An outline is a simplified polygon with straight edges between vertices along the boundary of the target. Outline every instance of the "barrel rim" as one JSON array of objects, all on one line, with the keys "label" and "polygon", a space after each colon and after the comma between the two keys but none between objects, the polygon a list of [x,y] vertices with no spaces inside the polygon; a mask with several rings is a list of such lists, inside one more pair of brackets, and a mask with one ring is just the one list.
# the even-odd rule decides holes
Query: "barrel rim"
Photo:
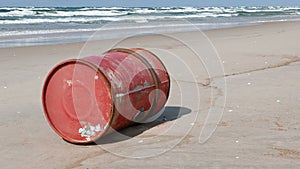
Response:
[{"label": "barrel rim", "polygon": [[[51,69],[47,75],[45,81],[44,79],[44,83],[42,91],[42,104],[44,112],[44,114],[48,123],[53,130],[60,136],[65,140],[72,143],[81,144],[87,144],[96,142],[99,138],[107,132],[111,126],[112,121],[114,117],[115,104],[114,103],[114,92],[110,82],[97,65],[94,64],[90,62],[86,61],[82,59],[70,59],[65,61],[58,64]],[[110,90],[111,99],[112,105],[110,113],[109,121],[107,122],[108,126],[108,127],[103,130],[100,135],[99,135],[94,139],[89,140],[91,141],[83,140],[77,140],[62,134],[52,123],[50,118],[49,117],[47,108],[46,103],[46,93],[48,85],[51,79],[57,70],[58,70],[68,64],[73,64],[82,64],[87,66],[93,69],[99,74],[102,76],[105,81],[105,82]]]},{"label": "barrel rim", "polygon": [[169,84],[167,95],[166,100],[168,100],[170,92],[171,84],[170,76],[168,72],[166,67],[162,61],[157,55],[150,51],[146,49],[142,48],[132,48],[130,49],[135,49],[148,52],[149,53],[155,57],[161,64],[165,70],[165,72],[168,78],[168,86]]}]

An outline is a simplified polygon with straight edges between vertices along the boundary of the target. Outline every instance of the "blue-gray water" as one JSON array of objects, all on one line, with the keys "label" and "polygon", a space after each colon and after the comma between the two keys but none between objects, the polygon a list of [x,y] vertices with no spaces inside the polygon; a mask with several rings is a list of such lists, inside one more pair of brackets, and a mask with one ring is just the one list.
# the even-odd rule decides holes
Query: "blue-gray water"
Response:
[{"label": "blue-gray water", "polygon": [[2,7],[0,10],[0,47],[25,46],[85,41],[96,31],[112,32],[114,33],[106,33],[95,38],[102,39],[118,38],[129,35],[133,33],[143,33],[148,31],[158,33],[178,32],[183,31],[194,30],[195,28],[203,30],[218,28],[230,27],[268,22],[281,21],[296,20],[300,19],[300,7],[205,7],[201,8],[189,7],[171,7],[149,8],[121,8],[117,7],[107,8],[80,7],[76,8],[60,7],[55,8],[39,7],[20,7],[10,8]]}]

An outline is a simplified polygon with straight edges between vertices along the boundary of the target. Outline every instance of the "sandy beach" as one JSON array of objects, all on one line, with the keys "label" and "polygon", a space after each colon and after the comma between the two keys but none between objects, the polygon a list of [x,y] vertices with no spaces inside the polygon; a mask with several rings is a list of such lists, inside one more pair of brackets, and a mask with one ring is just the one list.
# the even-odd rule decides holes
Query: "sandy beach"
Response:
[{"label": "sandy beach", "polygon": [[[68,143],[59,137],[49,126],[44,116],[41,101],[41,94],[43,83],[50,69],[60,62],[65,60],[82,56],[99,55],[113,46],[118,40],[95,41],[87,44],[81,43],[63,44],[23,47],[0,48],[0,111],[1,115],[0,122],[1,139],[0,144],[0,161],[2,168],[108,168],[229,168],[268,168],[272,169],[293,168],[298,168],[300,164],[300,92],[299,88],[300,78],[300,21],[292,22],[279,22],[248,26],[210,30],[204,32],[208,39],[198,39],[202,34],[198,32],[187,32],[172,34],[170,36],[180,37],[181,42],[185,42],[200,50],[205,58],[208,44],[202,44],[209,39],[220,58],[218,62],[224,65],[224,72],[214,72],[210,74],[205,68],[205,60],[203,65],[190,59],[185,46],[178,42],[162,36],[148,36],[130,39],[121,43],[131,46],[153,49],[160,48],[162,52],[156,51],[158,55],[173,75],[171,93],[164,112],[167,120],[130,127],[121,132],[134,137],[123,140],[117,140],[112,136],[96,145],[81,146]],[[223,110],[222,118],[218,123],[217,129],[205,143],[199,143],[199,137],[204,125],[205,120],[210,110],[216,108]],[[183,73],[185,68],[180,63],[165,56],[168,52],[175,53],[185,62],[185,66],[190,67],[196,80],[192,80]],[[226,86],[221,88],[213,82],[219,79],[226,79]],[[191,89],[196,85],[200,95],[199,101]],[[225,105],[216,103],[219,96],[225,98]],[[182,115],[177,118],[178,110],[182,110]],[[135,158],[148,156],[152,156],[148,158]],[[222,70],[220,66],[215,70]]]}]

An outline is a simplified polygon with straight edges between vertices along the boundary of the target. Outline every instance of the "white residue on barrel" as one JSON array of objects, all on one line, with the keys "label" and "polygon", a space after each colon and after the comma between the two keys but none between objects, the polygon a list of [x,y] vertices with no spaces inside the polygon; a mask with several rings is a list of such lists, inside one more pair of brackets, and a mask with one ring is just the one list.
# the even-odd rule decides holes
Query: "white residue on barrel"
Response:
[{"label": "white residue on barrel", "polygon": [[96,124],[98,125],[94,126],[89,123],[86,125],[83,126],[85,127],[79,128],[78,133],[82,134],[81,135],[81,137],[85,137],[87,141],[90,141],[92,136],[95,136],[96,134],[96,132],[104,131],[103,130],[100,125],[101,124]]},{"label": "white residue on barrel", "polygon": [[72,80],[66,80],[66,82],[68,85],[69,86],[73,85],[72,84]]},{"label": "white residue on barrel", "polygon": [[101,131],[101,127],[99,123],[98,125],[95,126],[95,131],[97,132]]}]

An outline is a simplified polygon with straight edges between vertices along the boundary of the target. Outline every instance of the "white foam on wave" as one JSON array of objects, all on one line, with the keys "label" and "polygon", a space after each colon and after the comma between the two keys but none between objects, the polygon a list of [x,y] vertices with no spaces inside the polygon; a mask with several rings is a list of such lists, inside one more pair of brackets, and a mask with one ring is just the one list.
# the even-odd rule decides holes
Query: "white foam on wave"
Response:
[{"label": "white foam on wave", "polygon": [[182,7],[184,8],[171,9],[167,10],[167,12],[172,13],[178,13],[193,12],[199,12],[199,8],[191,7]]},{"label": "white foam on wave", "polygon": [[59,17],[64,16],[94,16],[92,17],[101,16],[117,16],[126,15],[129,13],[127,12],[121,12],[113,10],[109,11],[94,10],[91,10],[87,11],[58,11],[54,13],[44,12],[37,15],[40,16],[55,16]]},{"label": "white foam on wave", "polygon": [[77,18],[72,17],[68,17],[66,18],[57,18],[53,19],[49,18],[41,19],[42,18],[31,19],[27,18],[18,20],[0,20],[0,24],[30,24],[47,23],[72,23],[70,22],[77,23],[87,23],[91,22],[108,21],[118,21],[121,19],[112,17],[94,18],[88,18],[80,17],[82,18],[76,17]]},{"label": "white foam on wave", "polygon": [[300,7],[285,7],[275,6],[277,7],[271,6],[267,6],[269,7],[244,7],[236,8],[235,11],[238,12],[242,12],[240,11],[245,12],[251,13],[264,12],[266,13],[271,12],[279,12],[277,13],[284,12],[290,12],[288,11],[293,12],[294,11],[300,10]]},{"label": "white foam on wave", "polygon": [[51,8],[0,8],[0,10],[7,10],[10,12],[0,12],[0,17],[5,17],[16,16],[20,17],[29,16],[55,16],[59,17],[66,16],[94,16],[92,17],[101,16],[119,16],[128,14],[128,12],[124,11],[118,11],[118,8],[107,9],[101,8],[92,9],[90,8],[84,8],[77,10],[66,10]]},{"label": "white foam on wave", "polygon": [[25,16],[31,16],[35,14],[35,12],[29,9],[25,8],[17,8],[13,10],[7,9],[4,10],[11,10],[8,12],[2,12],[0,13],[0,17],[3,16],[1,17],[8,16],[16,16],[20,17]]},{"label": "white foam on wave", "polygon": [[67,16],[62,17],[50,18],[24,18],[16,20],[0,20],[0,24],[27,24],[48,23],[91,23],[104,21],[113,22],[121,21],[136,22],[146,22],[155,20],[174,19],[185,19],[200,18],[215,17],[213,18],[220,17],[228,17],[237,16],[237,14],[218,14],[206,12],[201,13],[189,15],[145,15],[141,16],[137,15],[136,16],[132,15],[121,16],[117,17],[113,16],[99,17],[88,17],[84,16],[78,17]]},{"label": "white foam on wave", "polygon": [[[99,7],[88,8],[90,7],[80,8],[37,8],[33,7],[29,8],[10,8],[6,7],[4,8],[0,8],[0,9],[9,11],[7,12],[0,12],[0,17],[24,17],[28,16],[35,17],[78,17],[82,16],[93,17],[125,16],[129,14],[133,15],[137,15],[162,16],[166,14],[177,16],[186,16],[187,18],[191,15],[198,14],[199,16],[203,16],[207,13],[212,13],[213,17],[218,17],[219,16],[223,18],[224,14],[235,14],[231,16],[235,16],[240,12],[252,13],[254,14],[259,12],[264,13],[274,12],[278,12],[278,16],[282,12],[286,12],[290,14],[296,14],[300,11],[300,7],[276,7],[271,6],[267,7],[205,7],[201,8],[191,7],[182,7],[178,8],[174,7],[150,8],[133,8],[113,7],[109,8]],[[211,15],[206,15],[209,17]],[[224,16],[230,16],[226,15]]]},{"label": "white foam on wave", "polygon": [[135,11],[131,11],[133,12],[141,14],[148,14],[159,13],[159,10],[155,9],[141,8],[137,9],[133,10]]},{"label": "white foam on wave", "polygon": [[84,7],[77,10],[83,11],[96,10],[125,10],[129,8],[123,7]]}]

